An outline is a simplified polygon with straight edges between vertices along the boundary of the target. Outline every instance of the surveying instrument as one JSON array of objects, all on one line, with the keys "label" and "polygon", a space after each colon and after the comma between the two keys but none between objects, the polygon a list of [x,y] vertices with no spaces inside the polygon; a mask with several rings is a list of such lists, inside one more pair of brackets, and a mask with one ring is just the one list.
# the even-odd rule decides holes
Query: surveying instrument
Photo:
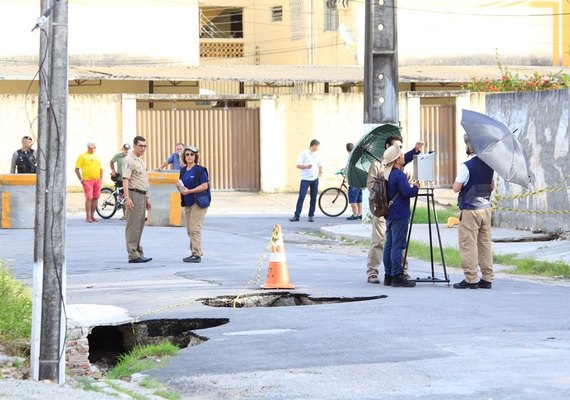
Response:
[{"label": "surveying instrument", "polygon": [[[414,222],[414,218],[418,200],[421,197],[425,197],[427,206],[428,225],[431,267],[431,275],[425,278],[417,278],[410,281],[420,282],[443,283],[450,283],[447,273],[437,215],[435,208],[434,190],[435,172],[435,151],[429,153],[414,155],[414,180],[425,184],[419,190],[418,194],[415,198],[407,238],[406,248],[404,254],[403,265],[405,265]],[[432,229],[432,210],[433,212],[433,221],[436,229],[443,270],[443,279],[436,277],[435,273],[433,240]]]}]

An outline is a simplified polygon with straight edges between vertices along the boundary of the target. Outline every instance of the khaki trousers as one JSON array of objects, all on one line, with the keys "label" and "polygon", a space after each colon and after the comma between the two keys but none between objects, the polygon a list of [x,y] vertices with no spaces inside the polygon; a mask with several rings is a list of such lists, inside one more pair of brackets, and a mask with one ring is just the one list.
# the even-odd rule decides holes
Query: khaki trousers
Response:
[{"label": "khaki trousers", "polygon": [[381,217],[372,216],[372,230],[368,255],[367,260],[367,276],[376,275],[378,276],[378,272],[383,256],[385,237],[385,232],[386,228],[385,219]]},{"label": "khaki trousers", "polygon": [[127,210],[127,220],[125,230],[126,246],[129,260],[133,260],[144,256],[143,248],[140,244],[140,242],[145,223],[146,205],[146,195],[130,190],[129,195],[133,203],[134,208],[131,210]]},{"label": "khaki trousers", "polygon": [[201,208],[196,204],[184,207],[185,211],[185,219],[187,234],[190,240],[189,246],[191,250],[191,254],[195,256],[202,256],[201,244],[202,232],[201,233],[203,224],[208,208]]},{"label": "khaki trousers", "polygon": [[471,283],[476,283],[479,281],[477,267],[479,266],[482,275],[482,279],[488,282],[492,282],[494,276],[492,258],[491,227],[491,218],[492,212],[491,208],[475,210],[462,210],[460,216],[460,221],[458,229],[459,248],[462,267],[466,282]]}]

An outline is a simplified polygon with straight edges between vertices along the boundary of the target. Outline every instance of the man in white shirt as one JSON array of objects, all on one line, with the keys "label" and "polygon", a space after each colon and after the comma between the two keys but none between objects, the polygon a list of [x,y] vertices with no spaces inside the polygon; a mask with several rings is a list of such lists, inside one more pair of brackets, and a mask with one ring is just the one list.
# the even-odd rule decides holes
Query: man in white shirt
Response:
[{"label": "man in white shirt", "polygon": [[322,165],[317,156],[317,152],[319,148],[320,142],[314,138],[310,143],[309,149],[302,151],[298,158],[296,167],[301,170],[301,178],[298,198],[294,215],[289,221],[294,222],[300,221],[299,220],[305,197],[309,188],[310,188],[310,204],[308,216],[308,221],[313,223],[316,206],[318,187],[318,180],[322,173]]}]

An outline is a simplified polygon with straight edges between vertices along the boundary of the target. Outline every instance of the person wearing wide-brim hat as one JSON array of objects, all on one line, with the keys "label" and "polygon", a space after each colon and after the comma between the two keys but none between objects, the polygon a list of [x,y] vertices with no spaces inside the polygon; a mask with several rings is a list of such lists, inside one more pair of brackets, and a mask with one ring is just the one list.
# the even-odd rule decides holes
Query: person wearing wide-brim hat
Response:
[{"label": "person wearing wide-brim hat", "polygon": [[411,185],[402,169],[405,164],[404,154],[398,144],[394,144],[385,151],[383,156],[384,176],[386,180],[387,196],[389,201],[392,202],[386,220],[386,232],[383,256],[383,261],[385,269],[385,275],[391,277],[391,286],[396,287],[415,287],[415,282],[407,279],[403,272],[403,252],[406,246],[406,239],[408,228],[408,222],[411,216],[410,207],[410,198],[417,196],[419,188],[419,184],[415,183]]}]

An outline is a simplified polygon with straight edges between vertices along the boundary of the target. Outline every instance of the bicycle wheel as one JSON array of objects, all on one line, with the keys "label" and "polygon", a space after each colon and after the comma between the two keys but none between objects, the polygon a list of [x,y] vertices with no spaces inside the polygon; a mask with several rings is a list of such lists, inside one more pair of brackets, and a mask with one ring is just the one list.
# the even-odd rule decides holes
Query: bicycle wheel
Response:
[{"label": "bicycle wheel", "polygon": [[331,217],[335,217],[339,216],[344,213],[348,206],[348,199],[346,193],[338,188],[332,187],[325,190],[320,194],[318,202],[319,207],[322,212],[327,216]]},{"label": "bicycle wheel", "polygon": [[97,203],[96,211],[98,215],[102,218],[107,219],[111,218],[115,213],[117,209],[117,203],[114,191],[110,188],[103,188]]}]

